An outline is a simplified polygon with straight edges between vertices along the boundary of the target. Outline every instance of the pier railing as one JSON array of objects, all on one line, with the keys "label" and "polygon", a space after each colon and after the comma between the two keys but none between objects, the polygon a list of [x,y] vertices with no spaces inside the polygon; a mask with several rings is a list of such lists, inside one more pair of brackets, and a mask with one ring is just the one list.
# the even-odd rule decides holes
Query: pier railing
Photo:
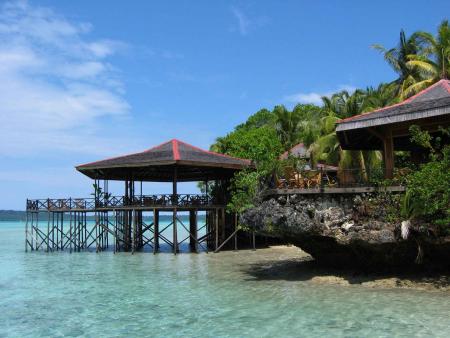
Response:
[{"label": "pier railing", "polygon": [[96,198],[74,198],[52,199],[27,199],[26,206],[27,210],[30,211],[84,210],[109,209],[133,207],[143,208],[148,207],[199,207],[210,206],[216,204],[214,200],[210,196],[202,194],[158,194],[156,195],[138,195],[131,198],[124,196],[112,196]]}]

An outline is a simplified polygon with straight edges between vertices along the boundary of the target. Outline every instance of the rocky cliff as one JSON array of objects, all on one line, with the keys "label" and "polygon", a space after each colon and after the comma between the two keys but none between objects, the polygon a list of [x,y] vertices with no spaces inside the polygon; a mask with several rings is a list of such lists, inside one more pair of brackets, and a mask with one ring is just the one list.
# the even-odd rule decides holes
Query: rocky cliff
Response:
[{"label": "rocky cliff", "polygon": [[423,265],[432,263],[450,268],[450,238],[439,236],[432,232],[432,227],[413,223],[409,228],[409,234],[407,239],[403,239],[401,232],[401,222],[390,215],[393,211],[399,213],[393,199],[381,199],[373,195],[364,194],[360,195],[344,195],[336,196],[324,195],[294,195],[273,197],[260,203],[255,207],[246,211],[241,217],[241,222],[255,229],[262,234],[281,238],[299,247],[310,254],[319,262],[336,266],[358,266],[364,268],[386,268],[404,266],[417,266],[418,263]]}]

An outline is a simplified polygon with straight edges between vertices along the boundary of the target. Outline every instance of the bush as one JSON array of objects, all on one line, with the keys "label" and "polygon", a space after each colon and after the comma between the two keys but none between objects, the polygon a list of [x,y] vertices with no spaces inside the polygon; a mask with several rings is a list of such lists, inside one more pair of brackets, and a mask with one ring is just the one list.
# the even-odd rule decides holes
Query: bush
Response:
[{"label": "bush", "polygon": [[402,211],[404,216],[410,218],[422,218],[433,223],[449,228],[450,214],[450,145],[443,148],[442,152],[440,156],[434,156],[431,161],[421,166],[420,169],[408,175],[407,180],[407,192],[404,199]]}]

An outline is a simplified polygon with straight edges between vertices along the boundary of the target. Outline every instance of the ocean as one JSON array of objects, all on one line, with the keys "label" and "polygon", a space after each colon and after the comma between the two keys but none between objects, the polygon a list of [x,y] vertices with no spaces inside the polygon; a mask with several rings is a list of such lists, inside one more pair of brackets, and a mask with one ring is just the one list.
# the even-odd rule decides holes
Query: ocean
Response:
[{"label": "ocean", "polygon": [[0,222],[0,337],[446,337],[450,336],[450,296],[449,292],[399,289],[374,289],[356,285],[346,286],[317,284],[308,279],[288,278],[284,275],[257,275],[255,268],[294,259],[290,253],[295,249],[249,250],[195,254],[183,253],[176,256],[169,253],[152,254],[148,252],[139,253],[83,252],[78,253],[60,252],[24,252],[24,222]]}]

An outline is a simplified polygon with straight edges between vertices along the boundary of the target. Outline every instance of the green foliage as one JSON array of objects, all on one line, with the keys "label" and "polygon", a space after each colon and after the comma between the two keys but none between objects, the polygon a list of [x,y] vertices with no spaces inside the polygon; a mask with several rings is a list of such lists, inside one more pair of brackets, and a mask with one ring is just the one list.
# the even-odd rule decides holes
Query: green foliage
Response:
[{"label": "green foliage", "polygon": [[428,218],[440,219],[450,217],[450,148],[447,148],[447,154],[446,159],[441,161],[437,160],[425,164],[417,171],[412,173],[408,178],[408,199],[414,199],[414,205],[421,207],[416,209],[412,216],[424,216]]},{"label": "green foliage", "polygon": [[229,134],[225,137],[218,139],[216,143],[212,146],[212,150],[227,154],[232,156],[250,159],[258,163],[270,161],[278,157],[283,150],[283,148],[277,136],[275,129],[268,125],[265,125],[257,128],[240,128]]},{"label": "green foliage", "polygon": [[257,191],[260,179],[268,174],[275,164],[279,156],[284,150],[275,128],[276,114],[265,109],[263,109],[248,118],[246,122],[236,127],[234,131],[223,137],[217,139],[215,144],[211,145],[211,150],[237,157],[251,159],[257,168],[242,171],[235,175],[232,181],[232,196],[229,208],[234,211],[242,211],[251,206]]},{"label": "green foliage", "polygon": [[431,135],[427,132],[422,131],[419,126],[415,125],[412,125],[409,129],[411,136],[410,138],[413,143],[415,143],[420,146],[427,149],[433,150],[433,148],[431,144],[431,139],[432,141]]},{"label": "green foliage", "polygon": [[[411,140],[426,149],[430,149],[430,161],[422,165],[419,170],[412,172],[407,178],[407,185],[408,189],[403,202],[402,213],[404,217],[413,218],[422,218],[433,222],[448,229],[450,228],[450,146],[440,147],[439,137],[434,138],[427,132],[422,130],[416,126],[410,126]],[[448,130],[441,129],[441,133],[448,134]]]}]

